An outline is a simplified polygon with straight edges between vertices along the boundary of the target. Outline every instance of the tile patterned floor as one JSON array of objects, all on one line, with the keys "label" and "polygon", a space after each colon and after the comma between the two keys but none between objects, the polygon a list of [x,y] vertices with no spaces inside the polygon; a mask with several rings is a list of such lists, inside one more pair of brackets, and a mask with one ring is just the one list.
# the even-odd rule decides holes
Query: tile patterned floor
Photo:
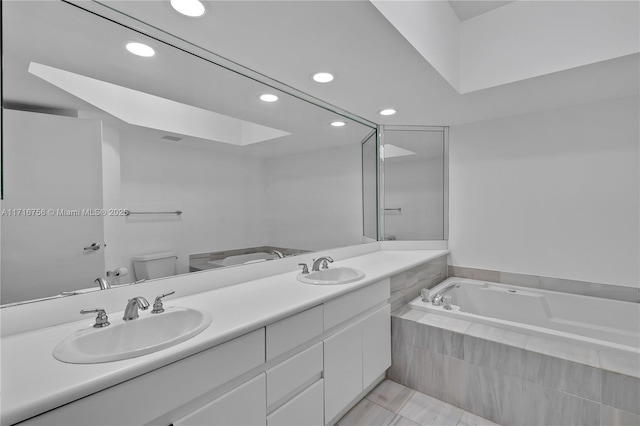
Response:
[{"label": "tile patterned floor", "polygon": [[390,380],[385,380],[373,390],[369,394],[338,421],[337,426],[500,426],[485,419],[422,393],[406,387]]}]

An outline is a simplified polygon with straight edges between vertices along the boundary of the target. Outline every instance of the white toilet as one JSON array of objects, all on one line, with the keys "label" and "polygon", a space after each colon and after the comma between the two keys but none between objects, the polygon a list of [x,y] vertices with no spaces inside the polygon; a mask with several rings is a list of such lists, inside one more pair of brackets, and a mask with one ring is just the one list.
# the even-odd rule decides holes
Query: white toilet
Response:
[{"label": "white toilet", "polygon": [[158,278],[175,275],[176,271],[176,263],[177,255],[173,252],[163,252],[159,253],[154,253],[132,257],[136,279],[137,280],[145,279],[145,280]]}]

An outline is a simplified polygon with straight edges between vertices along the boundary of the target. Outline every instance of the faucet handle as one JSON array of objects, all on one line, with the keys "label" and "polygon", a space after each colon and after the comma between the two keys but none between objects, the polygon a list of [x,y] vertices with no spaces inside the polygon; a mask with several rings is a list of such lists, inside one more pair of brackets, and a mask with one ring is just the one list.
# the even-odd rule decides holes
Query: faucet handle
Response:
[{"label": "faucet handle", "polygon": [[428,302],[430,299],[430,290],[426,288],[422,288],[424,289],[421,289],[421,298],[423,302]]},{"label": "faucet handle", "polygon": [[175,294],[175,291],[171,291],[171,292],[157,296],[155,299],[152,311],[151,312],[152,314],[156,314],[164,312],[165,310],[161,299],[167,296]]},{"label": "faucet handle", "polygon": [[302,274],[309,274],[309,272],[308,267],[306,263],[299,263],[298,265],[303,267],[302,270]]},{"label": "faucet handle", "polygon": [[328,259],[324,259],[322,263],[322,269],[327,269],[329,268],[328,263],[329,261],[332,262],[334,261],[330,258],[326,258]]},{"label": "faucet handle", "polygon": [[96,321],[93,327],[96,328],[100,328],[105,327],[109,325],[108,317],[105,310],[101,308],[95,308],[93,309],[84,309],[79,312],[82,314],[97,313]]}]

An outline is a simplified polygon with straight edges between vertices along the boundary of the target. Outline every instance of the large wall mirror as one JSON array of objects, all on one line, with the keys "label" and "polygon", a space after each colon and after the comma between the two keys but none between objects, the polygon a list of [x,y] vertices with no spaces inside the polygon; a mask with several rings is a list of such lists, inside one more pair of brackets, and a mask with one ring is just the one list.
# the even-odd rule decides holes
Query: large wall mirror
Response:
[{"label": "large wall mirror", "polygon": [[[4,196],[0,221],[2,305],[94,289],[94,280],[116,270],[121,274],[108,277],[114,285],[138,281],[133,265],[133,258],[161,252],[176,255],[175,274],[180,274],[359,243],[363,239],[362,144],[375,130],[371,123],[348,118],[220,66],[63,1],[2,1],[3,35],[3,162]],[[134,56],[125,49],[128,42],[143,42],[156,50],[153,57]],[[264,102],[259,97],[264,94],[277,95],[277,102]],[[341,120],[345,125],[337,128],[330,123]]]}]

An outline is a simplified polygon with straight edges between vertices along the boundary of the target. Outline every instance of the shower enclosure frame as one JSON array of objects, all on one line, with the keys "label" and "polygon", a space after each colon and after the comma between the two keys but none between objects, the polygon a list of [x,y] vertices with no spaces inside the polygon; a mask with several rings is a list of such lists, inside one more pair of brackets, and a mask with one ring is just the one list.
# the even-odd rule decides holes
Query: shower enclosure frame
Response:
[{"label": "shower enclosure frame", "polygon": [[385,169],[384,158],[385,132],[400,131],[411,131],[438,132],[443,134],[443,225],[442,240],[448,240],[449,236],[449,126],[413,125],[378,125],[377,132],[378,156],[377,160],[378,178],[378,201],[377,210],[378,232],[378,240],[384,241],[386,227],[385,222]]}]

